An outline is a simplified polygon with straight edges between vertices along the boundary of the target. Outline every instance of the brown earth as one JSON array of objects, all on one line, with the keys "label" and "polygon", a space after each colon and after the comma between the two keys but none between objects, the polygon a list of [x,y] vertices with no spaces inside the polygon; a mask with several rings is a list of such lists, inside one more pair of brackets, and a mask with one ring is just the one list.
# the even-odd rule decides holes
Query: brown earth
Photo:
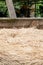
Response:
[{"label": "brown earth", "polygon": [[22,28],[20,29],[0,29],[0,65],[43,65],[43,30],[40,30],[32,28]]}]

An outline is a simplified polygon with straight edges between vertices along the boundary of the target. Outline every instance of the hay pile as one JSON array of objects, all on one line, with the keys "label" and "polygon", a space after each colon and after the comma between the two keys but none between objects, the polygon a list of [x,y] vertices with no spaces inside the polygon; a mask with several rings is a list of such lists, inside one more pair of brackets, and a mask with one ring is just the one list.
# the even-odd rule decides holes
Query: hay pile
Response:
[{"label": "hay pile", "polygon": [[40,30],[32,28],[23,28],[21,29],[0,29],[0,65],[43,65],[43,30]]}]

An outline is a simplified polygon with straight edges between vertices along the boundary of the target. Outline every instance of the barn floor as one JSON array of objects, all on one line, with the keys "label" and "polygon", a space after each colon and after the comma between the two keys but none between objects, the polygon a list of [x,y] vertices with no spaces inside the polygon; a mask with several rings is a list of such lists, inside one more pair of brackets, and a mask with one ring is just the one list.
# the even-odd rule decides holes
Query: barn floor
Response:
[{"label": "barn floor", "polygon": [[43,30],[40,30],[32,28],[22,28],[20,29],[0,29],[0,65],[43,65]]}]

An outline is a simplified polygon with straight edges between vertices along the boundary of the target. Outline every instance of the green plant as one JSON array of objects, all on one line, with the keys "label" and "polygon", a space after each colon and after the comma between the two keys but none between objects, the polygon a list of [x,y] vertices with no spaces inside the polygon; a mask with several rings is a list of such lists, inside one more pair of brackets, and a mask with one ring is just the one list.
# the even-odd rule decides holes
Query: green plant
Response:
[{"label": "green plant", "polygon": [[0,1],[0,17],[7,17],[8,15],[7,7],[5,3],[5,1]]}]

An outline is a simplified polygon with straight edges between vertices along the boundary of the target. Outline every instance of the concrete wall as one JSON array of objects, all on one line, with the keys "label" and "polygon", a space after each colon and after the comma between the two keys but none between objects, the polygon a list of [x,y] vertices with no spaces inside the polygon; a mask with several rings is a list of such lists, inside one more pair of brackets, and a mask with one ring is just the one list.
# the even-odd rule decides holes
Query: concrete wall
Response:
[{"label": "concrete wall", "polygon": [[6,18],[0,18],[0,28],[11,28],[18,27],[16,28],[27,27],[35,27],[43,29],[43,18],[18,18],[14,19]]}]

